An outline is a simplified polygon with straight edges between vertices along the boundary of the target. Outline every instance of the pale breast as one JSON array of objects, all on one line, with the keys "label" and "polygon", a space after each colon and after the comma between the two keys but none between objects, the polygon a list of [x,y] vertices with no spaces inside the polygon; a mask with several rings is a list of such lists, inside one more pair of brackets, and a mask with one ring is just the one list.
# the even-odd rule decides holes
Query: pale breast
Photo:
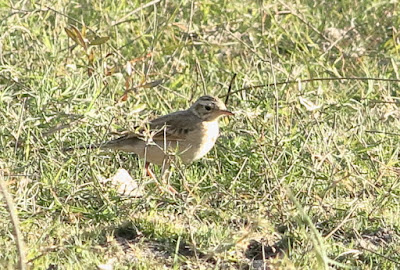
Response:
[{"label": "pale breast", "polygon": [[195,160],[199,159],[208,153],[213,147],[219,135],[219,126],[217,120],[212,122],[203,122],[202,125],[201,131],[196,134],[192,134],[189,142],[192,146],[191,153],[188,153],[188,159],[190,154],[190,159]]}]

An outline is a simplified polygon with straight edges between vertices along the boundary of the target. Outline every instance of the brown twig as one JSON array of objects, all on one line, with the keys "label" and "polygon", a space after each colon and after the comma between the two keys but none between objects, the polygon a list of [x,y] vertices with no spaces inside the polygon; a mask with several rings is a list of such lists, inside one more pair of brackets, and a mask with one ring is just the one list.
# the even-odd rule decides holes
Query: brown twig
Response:
[{"label": "brown twig", "polygon": [[370,249],[360,246],[359,248],[372,253],[385,259],[396,264],[396,265],[400,265],[400,262],[393,259],[388,256],[382,254],[374,251]]},{"label": "brown twig", "polygon": [[160,2],[162,1],[160,0],[154,0],[152,1],[147,3],[143,5],[142,5],[134,10],[130,12],[124,16],[116,22],[113,23],[112,26],[115,26],[125,22],[129,19],[128,18],[144,9],[150,6],[155,5]]},{"label": "brown twig", "polygon": [[225,105],[228,105],[229,98],[232,88],[233,83],[237,75],[238,74],[234,73],[232,78],[231,79],[228,90],[227,95],[226,93]]},{"label": "brown twig", "polygon": [[[304,83],[318,81],[330,81],[345,80],[349,80],[370,81],[380,81],[395,82],[400,83],[400,79],[383,78],[363,77],[328,77],[324,78],[314,78],[299,80],[292,80],[281,82],[276,82],[267,84],[251,86],[245,87],[232,92],[229,94],[233,94],[238,93],[245,90],[261,88],[274,86],[287,84],[300,83]],[[220,97],[226,97],[226,95],[224,95]]]},{"label": "brown twig", "polygon": [[381,131],[375,130],[367,130],[364,132],[368,133],[381,134],[387,135],[400,136],[400,133],[388,132]]},{"label": "brown twig", "polygon": [[6,185],[4,180],[4,176],[2,172],[0,172],[0,190],[2,191],[10,217],[12,225],[13,225],[15,238],[16,240],[17,249],[19,256],[18,269],[23,270],[27,269],[26,268],[25,252],[23,238],[19,225],[19,220],[17,214],[11,195],[8,193]]}]

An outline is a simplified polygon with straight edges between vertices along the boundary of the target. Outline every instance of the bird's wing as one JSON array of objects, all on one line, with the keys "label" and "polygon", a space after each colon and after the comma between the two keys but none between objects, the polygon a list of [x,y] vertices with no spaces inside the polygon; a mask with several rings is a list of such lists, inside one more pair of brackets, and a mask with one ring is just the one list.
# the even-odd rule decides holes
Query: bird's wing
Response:
[{"label": "bird's wing", "polygon": [[128,132],[122,136],[114,140],[108,142],[103,146],[106,148],[114,148],[127,143],[133,143],[139,140],[146,140],[150,138],[154,141],[162,141],[166,140],[171,141],[182,141],[186,140],[187,134],[196,129],[201,123],[201,119],[189,111],[178,111],[155,119],[149,122],[147,127],[142,128],[135,132]]},{"label": "bird's wing", "polygon": [[187,134],[196,129],[197,129],[201,122],[201,119],[195,115],[191,111],[185,110],[187,111],[180,111],[169,114],[155,119],[150,122],[150,127],[153,132],[152,140],[162,140],[166,139],[170,141],[182,141],[186,139]]},{"label": "bird's wing", "polygon": [[113,140],[109,141],[102,145],[101,144],[101,148],[110,149],[117,149],[121,150],[122,149],[128,145],[133,145],[141,140],[145,140],[144,139],[141,134],[139,134],[131,132],[128,132],[126,133],[120,137]]}]

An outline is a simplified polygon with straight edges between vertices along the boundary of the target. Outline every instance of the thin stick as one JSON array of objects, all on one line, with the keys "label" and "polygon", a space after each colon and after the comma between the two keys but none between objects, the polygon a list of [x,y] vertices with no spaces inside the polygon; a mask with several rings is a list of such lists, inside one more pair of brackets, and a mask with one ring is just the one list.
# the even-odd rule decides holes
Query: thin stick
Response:
[{"label": "thin stick", "polygon": [[[347,222],[350,217],[354,212],[357,208],[357,205],[354,205],[349,211],[349,212],[343,220],[329,233],[323,238],[326,240],[328,239],[337,231]],[[354,202],[356,202],[355,200]]]},{"label": "thin stick", "polygon": [[160,0],[154,0],[150,2],[143,5],[139,7],[127,14],[116,22],[113,23],[112,26],[115,26],[127,21],[127,19],[136,13],[139,12],[144,9],[150,6],[155,5],[160,2],[162,1]]},{"label": "thin stick", "polygon": [[11,222],[13,226],[14,230],[15,240],[16,238],[17,249],[19,256],[18,269],[22,270],[26,270],[25,257],[25,252],[23,238],[19,225],[19,220],[17,214],[11,195],[8,193],[6,185],[4,180],[4,176],[2,172],[0,172],[0,188],[4,196],[4,197],[8,211],[10,215]]},{"label": "thin stick", "polygon": [[228,105],[229,98],[232,88],[233,83],[237,75],[238,74],[234,73],[232,78],[231,79],[228,90],[227,95],[226,93],[225,105]]},{"label": "thin stick", "polygon": [[394,263],[398,265],[400,265],[400,262],[393,259],[385,255],[379,253],[367,248],[360,246],[360,248],[364,250],[372,253],[385,259]]},{"label": "thin stick", "polygon": [[400,133],[387,132],[375,130],[367,130],[364,132],[368,133],[372,133],[383,134],[387,135],[400,136]]},{"label": "thin stick", "polygon": [[[395,82],[400,83],[400,79],[381,78],[365,77],[327,77],[325,78],[312,78],[301,80],[292,80],[281,82],[272,83],[260,85],[250,86],[234,91],[230,94],[234,94],[243,91],[253,89],[268,87],[278,85],[290,84],[299,83],[304,83],[318,81],[330,81],[345,80],[349,80],[370,81],[380,81]],[[225,95],[221,97],[226,97],[226,95]]]}]

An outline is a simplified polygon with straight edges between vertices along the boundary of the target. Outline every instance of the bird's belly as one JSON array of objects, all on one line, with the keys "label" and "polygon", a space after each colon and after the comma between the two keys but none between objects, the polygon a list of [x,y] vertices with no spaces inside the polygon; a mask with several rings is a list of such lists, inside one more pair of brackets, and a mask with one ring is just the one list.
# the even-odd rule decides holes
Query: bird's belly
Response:
[{"label": "bird's belly", "polygon": [[212,148],[214,146],[219,134],[218,124],[215,125],[211,124],[204,125],[200,132],[195,134],[189,134],[184,141],[162,141],[164,140],[148,142],[143,141],[137,142],[129,147],[129,149],[120,149],[127,151],[136,153],[141,158],[148,162],[161,165],[168,159],[172,157],[178,156],[183,163],[188,163],[201,158],[207,154]]},{"label": "bird's belly", "polygon": [[216,139],[216,138],[214,139],[210,139],[205,141],[200,144],[193,147],[193,151],[192,152],[187,154],[188,157],[186,158],[189,159],[191,161],[199,159],[206,155],[213,147],[215,143]]},{"label": "bird's belly", "polygon": [[166,143],[157,141],[159,142],[144,143],[144,145],[132,152],[135,152],[139,157],[143,159],[147,162],[159,165],[163,165],[164,162],[168,161],[168,158],[175,155],[175,154],[179,152],[181,147],[175,142],[166,142]]},{"label": "bird's belly", "polygon": [[197,138],[193,138],[191,145],[192,149],[186,153],[182,153],[182,160],[188,160],[188,162],[199,159],[206,155],[213,147],[219,135],[218,122],[205,124],[204,123],[202,131]]},{"label": "bird's belly", "polygon": [[155,164],[162,165],[171,158],[179,156],[183,163],[188,163],[194,160],[199,158],[205,154],[199,156],[201,145],[199,144],[195,144],[184,141],[172,141],[166,142],[157,141],[148,143],[134,149],[130,152],[135,152],[138,156],[148,162]]},{"label": "bird's belly", "polygon": [[144,159],[148,162],[160,165],[164,163],[166,159],[173,157],[177,157],[184,163],[189,163],[193,161],[201,158],[207,154],[211,150],[215,143],[217,137],[213,138],[207,138],[207,140],[195,142],[179,141],[181,142],[167,142],[167,146],[162,142],[157,142],[157,145],[152,145],[148,144],[140,154],[139,152],[139,156]]}]

